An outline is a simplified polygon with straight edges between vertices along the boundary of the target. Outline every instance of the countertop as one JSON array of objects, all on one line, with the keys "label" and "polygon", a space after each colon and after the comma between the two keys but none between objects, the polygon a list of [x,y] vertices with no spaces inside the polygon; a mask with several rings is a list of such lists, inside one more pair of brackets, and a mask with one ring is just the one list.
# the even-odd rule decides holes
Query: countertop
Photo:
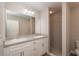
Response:
[{"label": "countertop", "polygon": [[20,37],[16,39],[6,40],[4,43],[5,47],[11,46],[17,44],[19,44],[25,42],[33,41],[38,39],[48,37],[45,35],[30,35],[28,36],[20,36]]}]

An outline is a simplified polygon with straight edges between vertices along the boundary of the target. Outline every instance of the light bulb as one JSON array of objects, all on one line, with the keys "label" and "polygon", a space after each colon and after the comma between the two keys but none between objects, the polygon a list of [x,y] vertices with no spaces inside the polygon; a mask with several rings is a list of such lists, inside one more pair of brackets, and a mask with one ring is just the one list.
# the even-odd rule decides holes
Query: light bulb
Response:
[{"label": "light bulb", "polygon": [[25,13],[26,12],[29,10],[25,9]]},{"label": "light bulb", "polygon": [[55,12],[53,11],[48,12],[51,14],[52,14]]},{"label": "light bulb", "polygon": [[51,14],[52,14],[52,11],[48,12]]},{"label": "light bulb", "polygon": [[29,11],[27,12],[31,13],[33,12]]},{"label": "light bulb", "polygon": [[34,12],[31,13],[34,14]]}]

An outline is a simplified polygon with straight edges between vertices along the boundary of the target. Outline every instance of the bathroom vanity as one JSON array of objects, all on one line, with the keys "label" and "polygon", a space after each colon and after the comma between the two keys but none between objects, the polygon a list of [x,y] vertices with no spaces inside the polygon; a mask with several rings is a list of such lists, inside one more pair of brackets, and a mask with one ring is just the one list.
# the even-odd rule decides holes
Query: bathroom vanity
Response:
[{"label": "bathroom vanity", "polygon": [[[41,19],[39,18],[41,18],[38,11],[31,9],[33,10],[29,9],[28,8],[28,12],[23,11],[24,12],[21,12],[15,11],[19,8],[14,8],[17,6],[13,7],[10,7],[9,9],[9,6],[6,6],[6,13],[5,28],[5,33],[4,48],[4,56],[39,56],[43,55],[48,52],[48,34],[46,32],[48,31],[44,32],[46,31],[41,29],[45,29],[40,26],[42,26],[41,23]],[[23,8],[23,10],[27,10],[25,9]],[[30,14],[29,12],[30,10],[31,12]],[[16,10],[13,10],[14,9]]]},{"label": "bathroom vanity", "polygon": [[47,52],[48,44],[46,43],[48,43],[47,39],[48,41],[47,36],[41,35],[36,36],[30,37],[30,36],[27,38],[22,38],[16,39],[5,41],[4,51],[4,55],[7,56],[40,56],[46,53]]},{"label": "bathroom vanity", "polygon": [[35,17],[25,15],[21,14],[21,15],[16,14],[16,15],[11,14],[7,14],[6,25],[6,36],[5,34],[6,38],[4,42],[4,56],[40,56],[44,54],[49,50],[47,50],[48,48],[48,36],[44,34],[39,33],[41,32],[38,33],[37,34],[35,28],[38,28],[34,26],[36,25],[35,21]]}]

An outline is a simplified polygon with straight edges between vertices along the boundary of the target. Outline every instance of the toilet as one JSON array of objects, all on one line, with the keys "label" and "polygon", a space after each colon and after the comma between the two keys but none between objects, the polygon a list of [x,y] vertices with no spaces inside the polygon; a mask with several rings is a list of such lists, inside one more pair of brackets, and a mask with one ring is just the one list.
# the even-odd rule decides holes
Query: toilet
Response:
[{"label": "toilet", "polygon": [[79,41],[76,41],[76,47],[75,52],[78,57],[79,55]]}]

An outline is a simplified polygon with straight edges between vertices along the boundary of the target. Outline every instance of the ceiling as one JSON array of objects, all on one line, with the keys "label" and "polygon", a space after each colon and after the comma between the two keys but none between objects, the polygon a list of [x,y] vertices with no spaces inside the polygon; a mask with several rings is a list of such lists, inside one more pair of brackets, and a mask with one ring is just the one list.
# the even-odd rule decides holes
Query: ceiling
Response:
[{"label": "ceiling", "polygon": [[61,7],[61,3],[53,2],[32,2],[28,3],[25,3],[25,5],[28,5],[38,10],[43,10],[48,7],[56,8],[60,8]]},{"label": "ceiling", "polygon": [[79,2],[70,2],[69,5],[71,8],[75,7],[79,7]]},{"label": "ceiling", "polygon": [[14,2],[14,3],[27,7],[31,7],[39,11],[44,10],[44,9],[49,7],[54,8],[60,8],[61,6],[61,2]]},{"label": "ceiling", "polygon": [[[26,7],[27,10],[29,6],[29,8],[37,10],[37,11],[42,11],[42,10],[45,10],[46,8],[50,8],[50,10],[55,10],[56,11],[59,10],[61,8],[61,5],[62,3],[61,2],[8,2],[6,4],[7,7],[6,8],[8,7],[11,8],[14,7],[13,9],[15,8],[15,6],[18,7],[18,9],[22,9],[21,7]],[[15,15],[16,14],[16,15],[20,15],[20,14],[17,14],[12,12],[13,15]],[[9,7],[10,6],[10,7]],[[10,13],[11,14],[11,13]],[[22,15],[22,14],[21,14]],[[24,16],[24,15],[23,16]]]}]

